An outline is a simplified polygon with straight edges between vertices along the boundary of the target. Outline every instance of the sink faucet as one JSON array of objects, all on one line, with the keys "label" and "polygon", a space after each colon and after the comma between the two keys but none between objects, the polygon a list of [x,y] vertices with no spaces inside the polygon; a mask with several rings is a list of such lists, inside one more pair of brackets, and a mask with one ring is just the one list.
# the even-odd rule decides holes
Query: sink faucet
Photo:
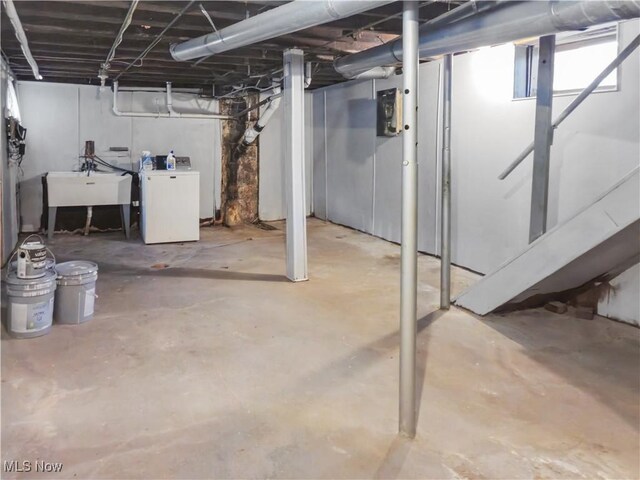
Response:
[{"label": "sink faucet", "polygon": [[91,172],[95,169],[95,164],[93,158],[89,156],[85,156],[84,159],[84,164],[83,168],[86,169],[87,176],[90,176]]}]

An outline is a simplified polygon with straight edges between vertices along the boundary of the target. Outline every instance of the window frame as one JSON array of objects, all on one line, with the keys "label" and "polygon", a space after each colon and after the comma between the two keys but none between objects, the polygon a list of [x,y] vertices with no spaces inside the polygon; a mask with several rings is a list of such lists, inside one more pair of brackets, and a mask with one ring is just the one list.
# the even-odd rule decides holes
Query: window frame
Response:
[{"label": "window frame", "polygon": [[[512,100],[517,101],[535,99],[536,95],[538,51],[539,39],[514,43],[514,76]],[[564,32],[556,35],[556,52],[577,49],[610,41],[616,41],[617,55],[620,51],[620,36],[619,23],[611,23],[575,32]],[[620,64],[616,69],[616,84],[612,86],[599,86],[591,93],[599,93],[616,92],[620,90],[621,79]],[[554,90],[553,97],[566,96],[574,96],[580,93],[584,88],[560,90]]]}]

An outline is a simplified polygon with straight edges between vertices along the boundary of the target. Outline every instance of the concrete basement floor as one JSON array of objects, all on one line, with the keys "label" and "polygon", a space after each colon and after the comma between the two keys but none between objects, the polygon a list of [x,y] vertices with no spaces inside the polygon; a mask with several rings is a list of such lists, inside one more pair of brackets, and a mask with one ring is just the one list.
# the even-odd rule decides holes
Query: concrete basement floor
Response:
[{"label": "concrete basement floor", "polygon": [[[121,234],[57,235],[50,245],[61,260],[86,259],[100,263],[95,319],[81,326],[56,326],[48,336],[21,341],[2,335],[2,460],[64,462],[61,474],[4,474],[4,478],[537,478],[639,478],[639,436],[640,342],[638,329],[601,318],[585,321],[539,309],[480,318],[457,308],[441,315],[438,311],[439,260],[426,256],[419,257],[419,422],[417,439],[410,441],[397,437],[399,246],[352,230],[313,219],[308,221],[310,282],[294,284],[285,280],[283,224],[269,232],[254,227],[202,229],[199,243],[146,246],[138,240],[125,241]],[[457,268],[452,275],[456,294],[475,280],[476,275]]]}]

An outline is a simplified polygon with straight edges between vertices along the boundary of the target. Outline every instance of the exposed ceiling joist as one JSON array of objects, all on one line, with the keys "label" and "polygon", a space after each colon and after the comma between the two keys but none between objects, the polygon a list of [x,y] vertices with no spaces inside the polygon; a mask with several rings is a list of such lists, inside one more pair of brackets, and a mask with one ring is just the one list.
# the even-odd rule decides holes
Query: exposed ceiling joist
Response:
[{"label": "exposed ceiling joist", "polygon": [[[121,83],[142,86],[162,86],[165,81],[172,81],[176,87],[220,86],[256,82],[255,77],[282,69],[282,52],[289,47],[302,47],[308,60],[317,63],[312,88],[343,81],[331,66],[332,59],[344,54],[370,48],[389,41],[401,32],[401,1],[371,11],[215,56],[202,61],[183,64],[173,61],[169,53],[169,45],[211,32],[212,26],[199,8],[191,8],[166,32],[166,36],[139,62],[122,75]],[[87,0],[61,1],[32,1],[15,3],[35,59],[42,64],[41,71],[46,80],[100,84],[98,73],[116,38],[131,4],[127,1]],[[144,1],[139,2],[113,58],[109,72],[110,79],[114,78],[143,51],[186,5],[186,1]],[[260,1],[216,1],[198,0],[219,29],[288,2]],[[19,79],[30,79],[29,67],[12,32],[6,13],[3,8],[1,20],[1,35],[2,49]],[[464,1],[421,1],[420,16],[423,21],[436,17]]]}]

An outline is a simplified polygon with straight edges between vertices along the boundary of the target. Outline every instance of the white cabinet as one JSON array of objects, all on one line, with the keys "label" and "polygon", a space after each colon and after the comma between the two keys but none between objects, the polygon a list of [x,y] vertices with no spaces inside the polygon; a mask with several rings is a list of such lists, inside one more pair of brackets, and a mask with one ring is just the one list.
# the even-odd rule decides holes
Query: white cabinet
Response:
[{"label": "white cabinet", "polygon": [[190,241],[199,241],[199,172],[191,171],[158,171],[140,172],[141,184],[141,233],[145,244]]}]

